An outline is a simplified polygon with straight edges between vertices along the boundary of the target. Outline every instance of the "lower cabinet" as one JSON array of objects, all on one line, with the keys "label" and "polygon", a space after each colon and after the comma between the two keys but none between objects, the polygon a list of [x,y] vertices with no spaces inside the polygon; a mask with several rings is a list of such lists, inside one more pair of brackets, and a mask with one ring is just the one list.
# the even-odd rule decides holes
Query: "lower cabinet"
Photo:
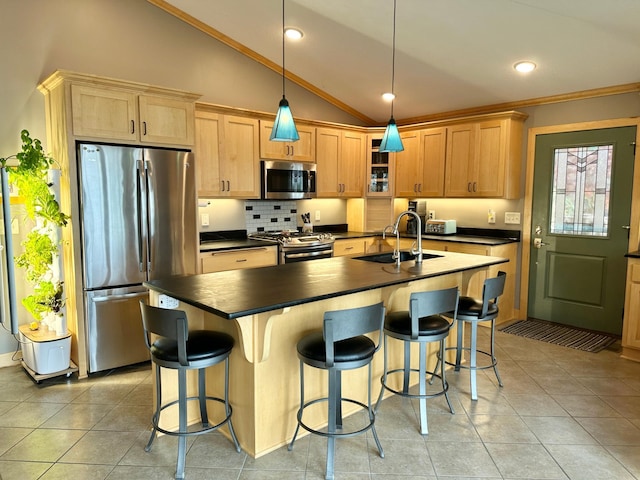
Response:
[{"label": "lower cabinet", "polygon": [[209,273],[229,270],[253,268],[276,265],[278,264],[278,246],[268,246],[243,249],[221,250],[200,253],[200,265],[201,273]]},{"label": "lower cabinet", "polygon": [[346,239],[339,239],[334,242],[334,256],[344,256],[360,254],[364,254],[372,252],[377,252],[377,241],[376,237],[364,237],[366,238]]},{"label": "lower cabinet", "polygon": [[628,260],[627,274],[622,341],[622,356],[631,360],[640,361],[640,259],[630,258]]}]

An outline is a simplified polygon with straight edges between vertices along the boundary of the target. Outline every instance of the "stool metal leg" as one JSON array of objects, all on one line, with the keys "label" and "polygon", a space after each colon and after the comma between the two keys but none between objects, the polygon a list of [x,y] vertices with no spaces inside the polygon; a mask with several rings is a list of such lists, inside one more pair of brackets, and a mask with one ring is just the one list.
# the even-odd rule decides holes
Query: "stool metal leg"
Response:
[{"label": "stool metal leg", "polygon": [[461,363],[463,346],[463,337],[464,323],[461,321],[457,321],[457,337],[456,350],[455,371],[459,371]]},{"label": "stool metal leg", "polygon": [[[442,388],[444,392],[444,395],[450,410],[450,413],[453,414],[455,413],[449,398],[448,393],[448,387],[445,376],[445,365],[444,360],[440,361],[440,356],[444,355],[445,349],[445,340],[441,338],[440,343],[440,350],[438,356],[438,360],[440,363],[440,367],[441,371],[440,372],[442,383]],[[436,368],[433,369],[436,373],[438,364],[436,364]],[[431,379],[433,381],[433,375]]]},{"label": "stool metal leg", "polygon": [[231,407],[229,403],[229,356],[225,360],[225,376],[224,393],[225,413],[227,417],[229,417],[228,425],[229,431],[235,446],[237,452],[240,453],[241,449],[238,441],[232,424],[232,420],[230,416],[231,412]]},{"label": "stool metal leg", "polygon": [[388,337],[385,333],[383,341],[384,342],[383,361],[383,375],[381,378],[381,387],[380,392],[373,411],[376,413],[382,400],[385,389],[385,387],[387,380],[388,365],[387,350],[388,352],[387,345],[387,341]]},{"label": "stool metal leg", "polygon": [[[371,406],[372,404],[372,367],[370,362],[368,368],[368,407],[369,419],[372,424],[375,420],[375,414]],[[384,452],[381,445],[374,425],[372,427],[372,434],[376,443],[381,458],[384,458]]]},{"label": "stool metal leg", "polygon": [[410,373],[410,367],[411,369],[410,361],[411,355],[410,346],[411,346],[409,342],[404,342],[404,363],[403,386],[403,393],[409,393]]},{"label": "stool metal leg", "polygon": [[[420,431],[423,436],[428,434],[426,398],[424,397],[426,394],[426,342],[419,342],[419,394],[423,397],[419,399],[420,421]],[[409,342],[405,342],[405,346],[409,346]],[[408,367],[405,364],[405,373]]]},{"label": "stool metal leg", "polygon": [[203,427],[207,427],[209,426],[207,410],[206,403],[206,390],[205,369],[198,369],[198,391],[201,420]]},{"label": "stool metal leg", "polygon": [[148,442],[144,449],[147,453],[151,450],[152,444],[156,437],[158,423],[162,405],[161,404],[161,400],[162,396],[161,391],[161,383],[160,366],[154,364],[154,368],[156,373],[156,410],[152,418],[153,428]]},{"label": "stool metal leg", "polygon": [[300,376],[300,407],[297,413],[297,422],[293,437],[288,447],[288,449],[290,452],[293,448],[300,426],[301,419],[304,406],[304,371],[303,362],[301,361],[299,362]]},{"label": "stool metal leg", "polygon": [[339,417],[341,401],[340,395],[341,389],[341,371],[329,368],[328,373],[329,378],[328,397],[328,425],[327,430],[329,434],[327,441],[326,480],[333,480],[334,474],[335,438],[330,434],[335,434],[338,428],[342,428],[342,421],[341,416]]},{"label": "stool metal leg", "polygon": [[477,322],[474,321],[470,322],[471,326],[471,330],[470,361],[470,380],[471,396],[472,400],[477,400],[477,378],[476,374],[477,366]]},{"label": "stool metal leg", "polygon": [[491,330],[490,349],[490,353],[491,359],[493,366],[494,371],[500,387],[503,387],[503,384],[497,368],[497,360],[495,356],[494,350],[495,326],[495,320],[491,320]]},{"label": "stool metal leg", "polygon": [[[178,369],[179,387],[179,432],[186,432],[187,426],[187,396],[186,391],[187,387],[186,380],[187,373],[185,369]],[[176,472],[175,477],[177,480],[184,479],[186,458],[186,436],[182,435],[178,437],[178,454]]]}]

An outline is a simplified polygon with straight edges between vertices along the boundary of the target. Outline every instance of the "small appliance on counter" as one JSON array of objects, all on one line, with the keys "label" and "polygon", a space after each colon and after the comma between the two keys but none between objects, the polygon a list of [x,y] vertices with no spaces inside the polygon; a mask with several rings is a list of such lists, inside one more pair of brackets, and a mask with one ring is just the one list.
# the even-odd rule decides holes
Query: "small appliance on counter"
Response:
[{"label": "small appliance on counter", "polygon": [[450,235],[456,233],[456,220],[448,220],[430,219],[426,221],[425,228],[425,234]]},{"label": "small appliance on counter", "polygon": [[[415,212],[420,216],[421,223],[424,227],[425,224],[426,212],[426,201],[409,201],[407,210]],[[414,216],[409,216],[407,220],[407,234],[417,234],[417,222]]]}]

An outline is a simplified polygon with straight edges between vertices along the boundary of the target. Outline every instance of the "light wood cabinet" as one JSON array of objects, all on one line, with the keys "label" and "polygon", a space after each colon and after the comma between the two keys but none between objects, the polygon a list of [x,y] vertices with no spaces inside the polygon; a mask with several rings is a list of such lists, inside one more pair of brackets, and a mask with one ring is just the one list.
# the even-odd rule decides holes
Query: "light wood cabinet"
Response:
[{"label": "light wood cabinet", "polygon": [[387,152],[379,152],[379,148],[382,138],[382,134],[367,135],[367,160],[366,179],[367,183],[366,192],[366,197],[391,197],[393,194],[393,186],[394,170],[393,166],[394,154]]},{"label": "light wood cabinet", "polygon": [[520,192],[521,152],[523,120],[521,114],[510,118],[499,118],[447,126],[445,185],[445,197],[480,197],[519,198]]},{"label": "light wood cabinet", "polygon": [[396,153],[395,166],[396,170],[395,179],[395,196],[411,198],[418,197],[442,197],[444,193],[445,160],[446,144],[446,127],[439,127],[401,133],[404,147],[404,151]]},{"label": "light wood cabinet", "polygon": [[139,94],[132,90],[81,84],[71,84],[72,131],[75,136],[157,144],[191,146],[194,142],[194,101],[155,95]]},{"label": "light wood cabinet", "polygon": [[196,116],[196,141],[194,149],[198,174],[198,196],[203,197],[260,198],[258,120],[246,117],[239,117],[203,111],[197,111]]},{"label": "light wood cabinet", "polygon": [[230,270],[253,268],[268,266],[277,265],[278,261],[277,254],[277,246],[260,247],[243,249],[220,250],[209,252],[204,252],[200,254],[200,265],[201,273],[209,273]]},{"label": "light wood cabinet", "polygon": [[628,258],[627,273],[623,327],[622,338],[622,356],[631,360],[640,361],[640,259],[634,258]]},{"label": "light wood cabinet", "polygon": [[366,161],[366,135],[357,132],[328,128],[316,128],[317,193],[318,197],[363,197],[364,174]]},{"label": "light wood cabinet", "polygon": [[373,251],[377,251],[376,245],[377,241],[376,237],[363,237],[365,238],[345,239],[339,239],[334,242],[334,256],[343,256],[361,254],[365,254]]},{"label": "light wood cabinet", "polygon": [[260,158],[264,159],[285,160],[315,162],[315,144],[316,138],[315,127],[296,124],[299,136],[299,140],[295,142],[275,142],[269,140],[274,123],[273,121],[260,120]]}]

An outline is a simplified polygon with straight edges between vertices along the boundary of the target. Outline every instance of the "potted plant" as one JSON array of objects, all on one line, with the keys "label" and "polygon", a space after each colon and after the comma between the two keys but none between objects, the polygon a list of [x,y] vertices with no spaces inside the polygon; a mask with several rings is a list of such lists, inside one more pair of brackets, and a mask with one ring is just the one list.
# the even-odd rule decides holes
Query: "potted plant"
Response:
[{"label": "potted plant", "polygon": [[69,216],[62,212],[53,192],[49,180],[49,173],[55,162],[50,156],[46,155],[39,140],[31,138],[28,130],[21,130],[22,151],[7,158],[0,158],[0,164],[5,167],[9,159],[17,159],[17,166],[9,170],[9,183],[16,186],[21,197],[24,201],[27,217],[36,223],[22,245],[24,249],[22,254],[16,257],[16,264],[26,270],[26,278],[33,286],[33,293],[22,299],[22,303],[36,321],[31,327],[35,329],[42,322],[59,334],[66,334],[66,326],[62,320],[62,309],[64,305],[63,285],[58,276],[58,272],[55,264],[59,251],[58,228],[67,225]]}]

